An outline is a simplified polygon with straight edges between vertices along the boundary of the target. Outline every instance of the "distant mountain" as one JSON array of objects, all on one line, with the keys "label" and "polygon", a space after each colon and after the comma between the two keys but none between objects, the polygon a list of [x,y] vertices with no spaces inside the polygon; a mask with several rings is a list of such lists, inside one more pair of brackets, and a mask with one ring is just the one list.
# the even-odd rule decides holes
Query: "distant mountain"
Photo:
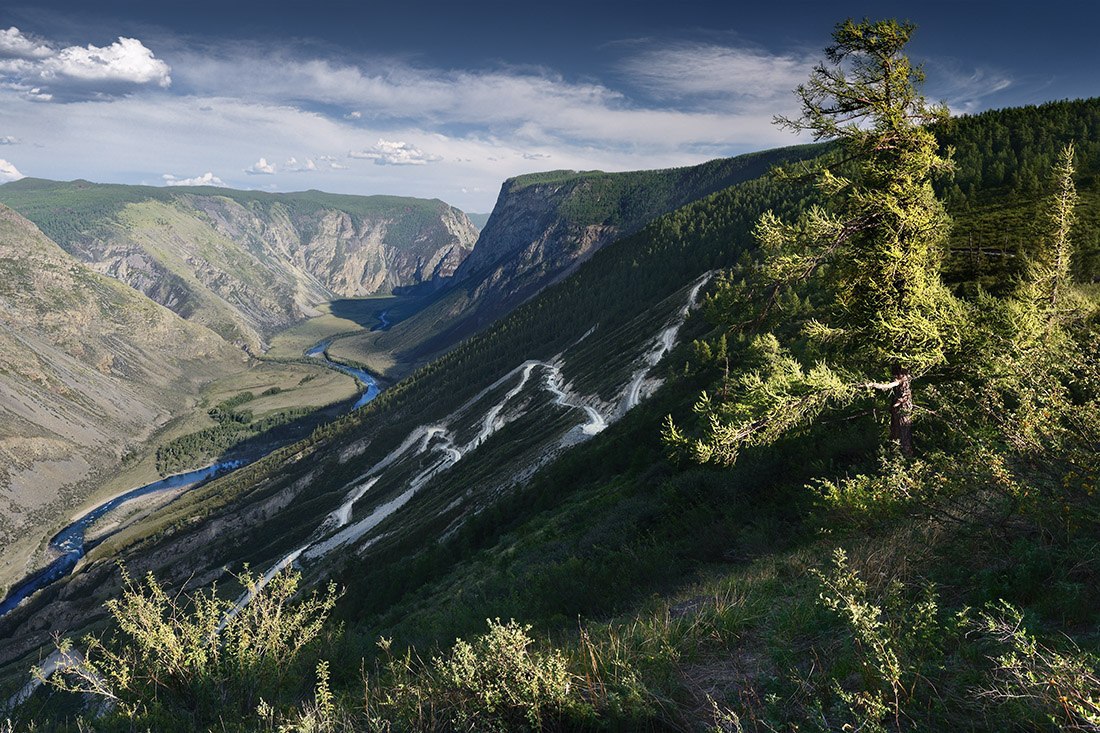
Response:
[{"label": "distant mountain", "polygon": [[466,212],[467,217],[478,230],[483,230],[491,215],[491,212],[487,213],[474,213]]},{"label": "distant mountain", "polygon": [[275,332],[311,314],[313,305],[336,298],[364,296],[411,286],[437,287],[456,272],[479,235],[464,213],[440,201],[386,196],[359,197],[315,192],[276,194],[205,187],[161,188],[23,179],[0,187],[0,201],[22,213],[71,254],[100,272],[126,283],[180,314],[251,350],[260,350]]},{"label": "distant mountain", "polygon": [[497,203],[474,248],[435,303],[386,332],[360,335],[338,345],[340,354],[369,363],[371,353],[391,353],[398,374],[443,352],[502,317],[547,286],[563,279],[610,242],[636,231],[663,214],[724,189],[761,176],[777,164],[806,157],[811,146],[797,146],[673,169],[616,173],[557,171],[520,176],[504,182]]},{"label": "distant mountain", "polygon": [[0,204],[0,546],[5,546],[22,530],[51,513],[74,486],[104,467],[116,465],[136,443],[149,436],[195,395],[204,383],[240,367],[243,354],[206,328],[189,322],[134,290],[83,265],[42,234],[34,224]]}]

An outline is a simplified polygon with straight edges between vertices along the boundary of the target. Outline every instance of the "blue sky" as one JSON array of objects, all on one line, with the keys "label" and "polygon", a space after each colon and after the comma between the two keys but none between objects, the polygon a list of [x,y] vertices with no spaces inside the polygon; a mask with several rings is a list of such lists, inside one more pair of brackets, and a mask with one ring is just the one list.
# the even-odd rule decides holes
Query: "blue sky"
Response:
[{"label": "blue sky", "polygon": [[196,182],[280,191],[309,189],[438,197],[469,211],[489,211],[506,176],[558,168],[620,170],[675,166],[803,140],[771,125],[772,115],[794,111],[793,87],[805,79],[836,22],[850,16],[909,18],[919,25],[909,53],[927,67],[927,95],[961,112],[1100,94],[1100,45],[1093,40],[1100,9],[1091,3],[931,2],[630,2],[327,2],[159,2],[14,0],[0,5],[0,181],[26,176],[161,185]]}]

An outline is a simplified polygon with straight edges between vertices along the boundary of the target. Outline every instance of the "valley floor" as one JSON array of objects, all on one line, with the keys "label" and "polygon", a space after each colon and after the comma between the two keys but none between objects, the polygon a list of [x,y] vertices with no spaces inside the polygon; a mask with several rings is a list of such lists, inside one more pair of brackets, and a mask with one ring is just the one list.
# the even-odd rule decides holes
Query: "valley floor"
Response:
[{"label": "valley floor", "polygon": [[[119,465],[100,467],[94,476],[66,490],[66,497],[40,513],[41,519],[32,526],[26,527],[5,548],[0,558],[0,590],[24,577],[47,556],[46,542],[56,530],[78,516],[118,495],[162,477],[165,471],[158,466],[158,451],[172,442],[218,425],[208,414],[211,407],[244,393],[256,395],[247,405],[256,420],[288,411],[321,409],[348,400],[358,392],[357,380],[337,371],[303,361],[243,361],[240,371],[217,379],[192,398],[192,408],[171,418],[146,441],[130,446],[126,459]],[[146,516],[171,499],[172,495],[145,498],[139,507],[126,505],[127,522]],[[178,471],[206,465],[200,459]],[[121,518],[115,515],[111,521],[117,526]]]}]

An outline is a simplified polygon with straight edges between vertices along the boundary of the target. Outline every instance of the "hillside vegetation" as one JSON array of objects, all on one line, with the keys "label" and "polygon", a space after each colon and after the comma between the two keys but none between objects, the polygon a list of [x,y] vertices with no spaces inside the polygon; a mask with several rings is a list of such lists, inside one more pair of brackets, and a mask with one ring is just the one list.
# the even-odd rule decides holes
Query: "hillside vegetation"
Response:
[{"label": "hillside vegetation", "polygon": [[[73,579],[45,592],[2,622],[9,661],[45,639],[32,620],[103,618],[102,597],[126,588],[112,609],[122,627],[67,686],[80,690],[123,669],[118,709],[93,721],[100,728],[366,730],[678,729],[741,730],[1096,730],[1100,723],[1100,598],[1096,308],[1090,283],[1100,151],[1094,145],[1098,99],[952,119],[936,129],[940,144],[958,150],[956,179],[936,181],[955,224],[944,268],[957,337],[915,374],[912,457],[888,439],[890,406],[871,384],[850,390],[816,365],[848,375],[845,358],[864,355],[835,332],[853,295],[831,277],[839,267],[773,290],[777,248],[758,247],[758,222],[766,210],[793,226],[829,198],[805,179],[758,176],[681,207],[595,253],[571,275],[395,386],[367,407],[315,432],[310,438],[190,494],[156,519],[116,538]],[[226,599],[257,580],[222,575],[226,564],[267,569],[290,557],[301,569],[262,592],[292,620],[282,627],[249,617],[272,642],[251,657],[236,641],[253,632],[246,624],[220,644],[216,628],[230,601],[196,599],[190,608],[149,584],[123,583],[108,556],[119,551],[136,578],[151,569],[166,587],[200,587],[219,577]],[[688,316],[675,347],[650,371],[643,357],[702,276],[719,269],[700,316]],[[552,402],[538,372],[553,362],[573,398],[618,419],[587,441],[577,435],[584,407]],[[32,699],[15,718],[78,728],[80,701],[55,690]],[[1036,171],[1036,186],[985,175],[1001,127],[1017,167]],[[1060,231],[1049,224],[1068,179],[1077,187],[1076,226]],[[622,389],[639,367],[656,391],[632,410],[622,410]],[[331,577],[344,594],[331,604],[324,592],[297,606],[285,589],[301,582],[321,589]],[[974,254],[965,233],[991,226],[998,211],[999,250]],[[327,519],[372,477],[341,525]],[[1054,166],[1068,143],[1077,144],[1072,176]],[[831,151],[804,147],[783,154],[788,165]],[[182,639],[179,658],[157,652],[155,639]],[[343,527],[369,527],[340,546],[331,543]],[[124,621],[140,611],[158,620],[150,628]],[[470,440],[485,423],[495,428],[482,443]],[[393,513],[377,514],[415,484]],[[285,652],[296,632],[304,648]]]}]

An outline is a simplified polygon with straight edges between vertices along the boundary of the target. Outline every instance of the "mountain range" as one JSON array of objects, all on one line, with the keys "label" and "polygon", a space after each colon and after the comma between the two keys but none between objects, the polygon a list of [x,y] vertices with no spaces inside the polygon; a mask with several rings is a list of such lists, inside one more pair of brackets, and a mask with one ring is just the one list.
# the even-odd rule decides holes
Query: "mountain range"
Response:
[{"label": "mountain range", "polygon": [[[101,604],[121,588],[120,558],[133,578],[152,572],[171,588],[236,587],[232,572],[247,564],[263,573],[296,566],[310,588],[335,578],[345,591],[336,611],[348,629],[336,654],[362,659],[379,636],[431,650],[483,629],[485,618],[515,616],[557,635],[575,632],[578,618],[645,618],[647,604],[657,603],[666,630],[720,606],[730,611],[731,635],[750,628],[767,610],[735,595],[712,599],[691,585],[726,574],[777,598],[785,581],[801,589],[820,539],[804,522],[816,509],[807,488],[821,473],[850,477],[875,465],[875,425],[866,414],[766,449],[729,472],[673,463],[660,439],[666,415],[682,421],[723,371],[709,293],[724,271],[753,261],[756,223],[767,210],[790,218],[822,201],[820,193],[800,177],[770,174],[831,153],[827,144],[786,148],[679,169],[625,173],[555,171],[507,180],[480,234],[463,213],[438,201],[187,189],[173,190],[27,180],[1,187],[0,225],[0,266],[5,267],[1,350],[0,407],[15,416],[1,437],[13,457],[41,444],[41,473],[100,440],[94,415],[112,416],[105,451],[118,458],[132,436],[181,409],[198,387],[260,356],[274,337],[332,299],[396,293],[414,303],[386,328],[341,333],[325,350],[334,359],[367,365],[392,381],[380,397],[241,469],[196,488],[116,532],[87,555],[75,571],[0,619],[0,665],[24,669],[57,629],[97,628],[106,618]],[[959,170],[936,185],[955,222],[943,256],[950,287],[976,297],[1007,290],[1023,276],[1048,189],[1043,177],[1063,142],[1076,140],[1080,200],[1075,277],[1085,291],[1100,278],[1100,101],[1082,100],[952,119],[937,130],[942,147],[954,149]],[[771,649],[737,647],[737,664],[722,671],[772,685]],[[808,644],[799,621],[820,611],[787,606],[771,632]],[[716,660],[704,656],[668,674],[704,702],[690,675]],[[28,479],[11,472],[7,491],[27,498]],[[64,434],[55,420],[61,409],[67,416],[87,434]],[[108,397],[111,404],[82,403],[88,391]],[[85,344],[77,335],[84,324],[97,324]]]}]

